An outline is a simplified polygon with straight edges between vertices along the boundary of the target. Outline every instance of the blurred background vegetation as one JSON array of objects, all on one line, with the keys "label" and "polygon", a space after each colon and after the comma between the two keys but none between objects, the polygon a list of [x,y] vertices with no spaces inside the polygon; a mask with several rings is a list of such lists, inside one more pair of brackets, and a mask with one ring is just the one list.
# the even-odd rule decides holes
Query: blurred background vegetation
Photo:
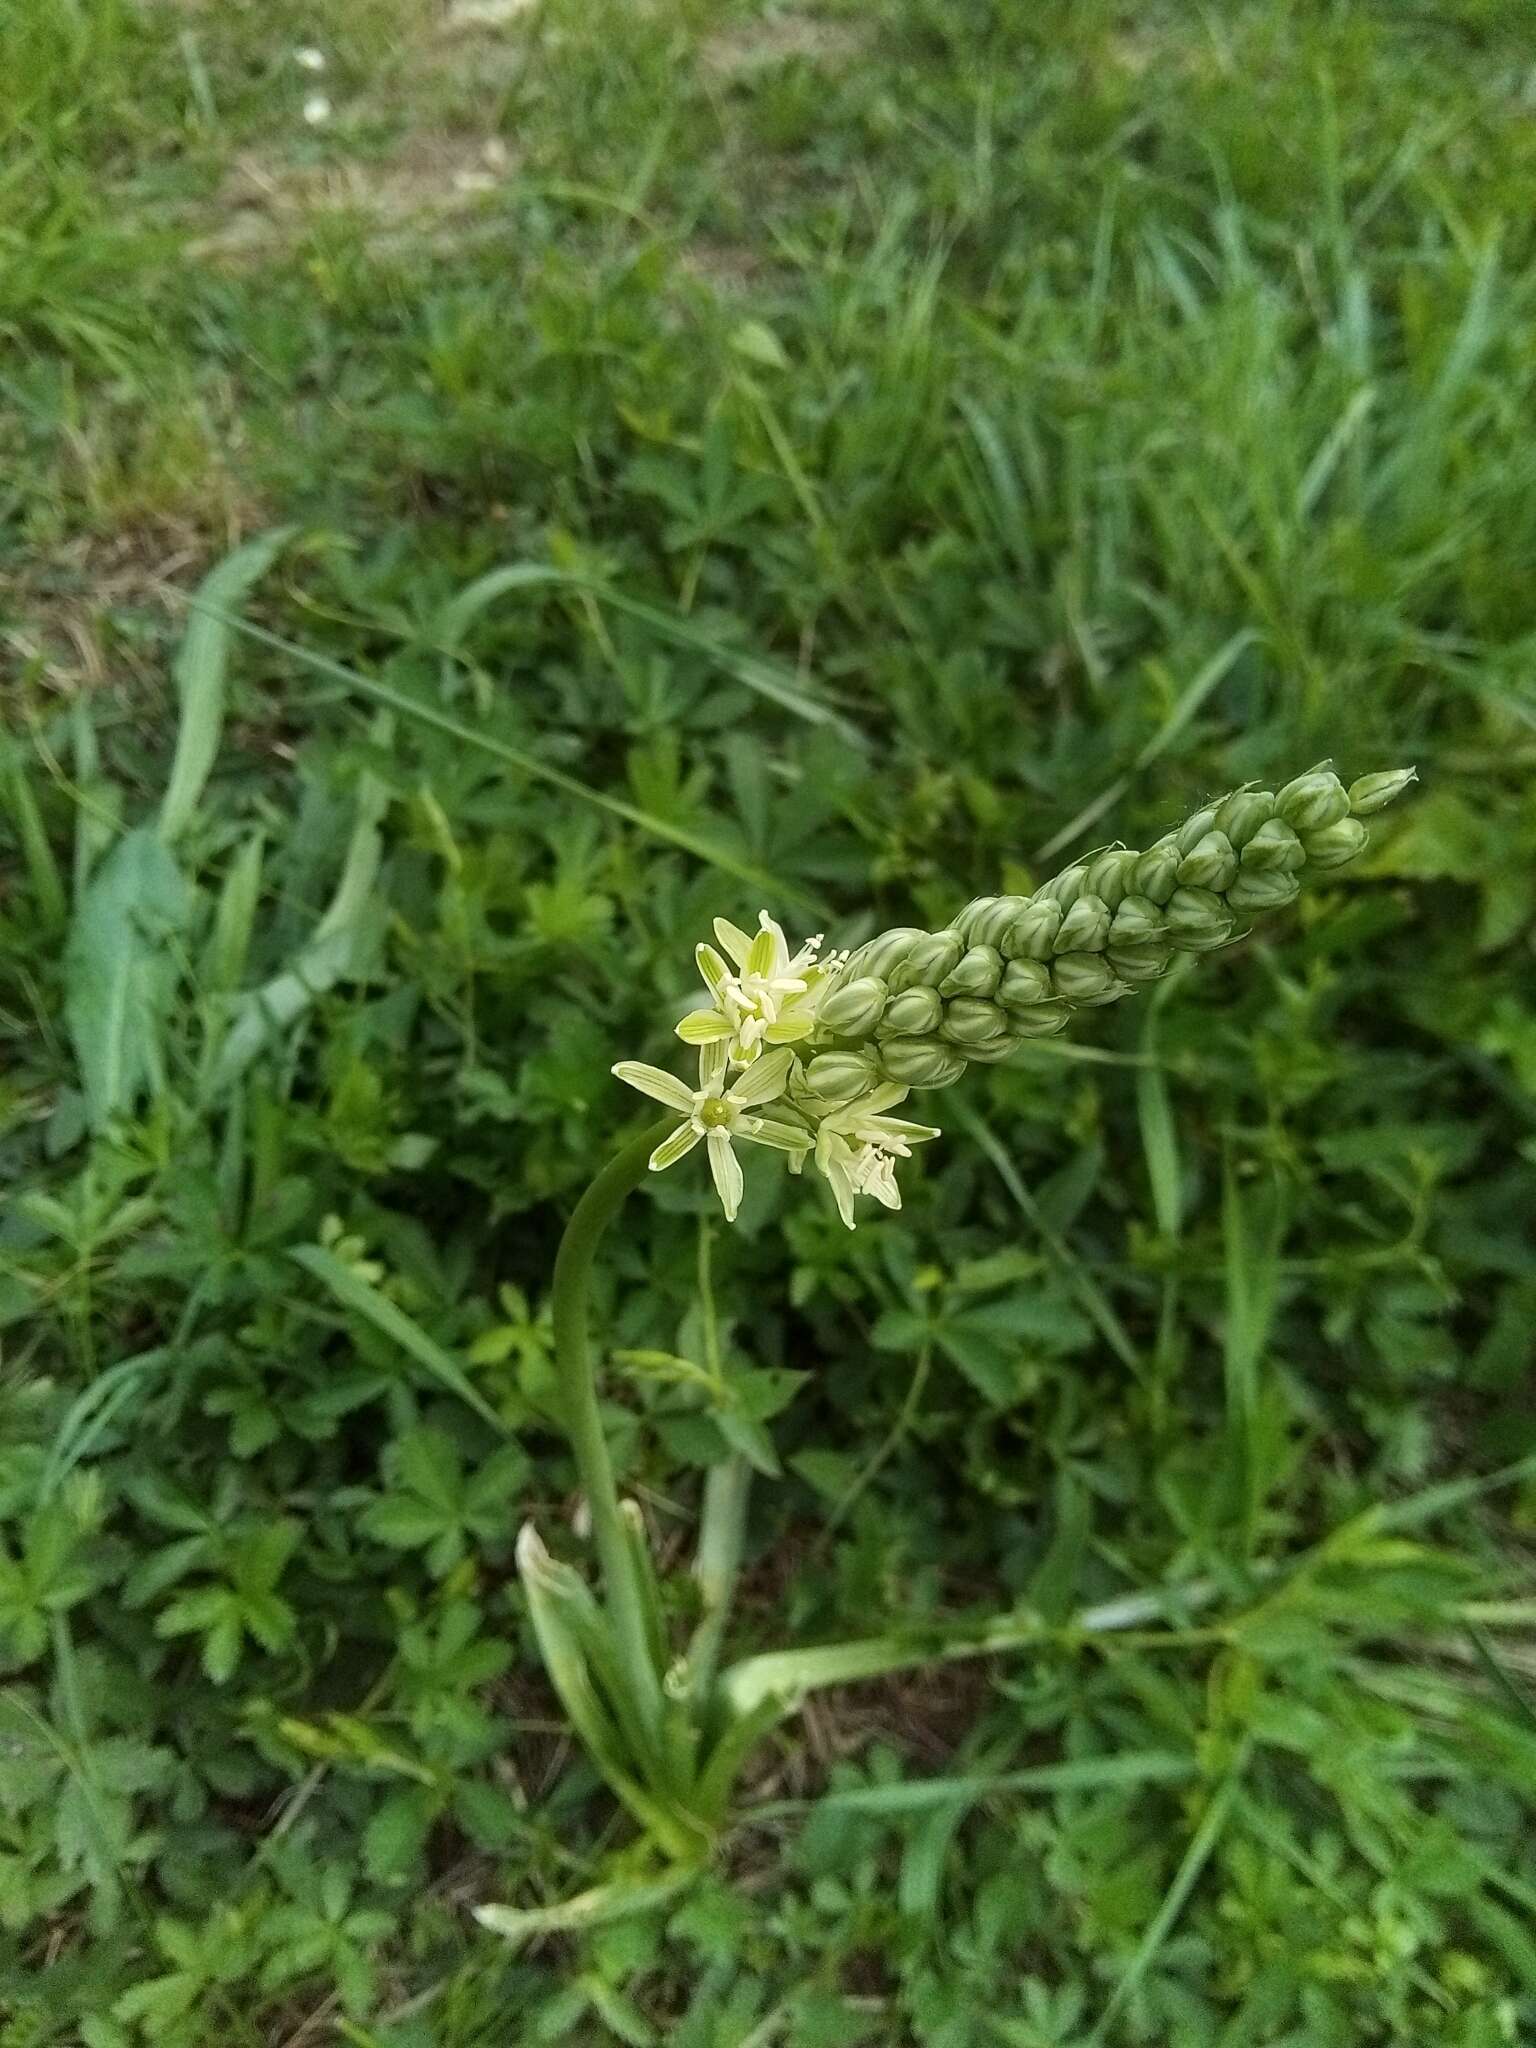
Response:
[{"label": "blurred background vegetation", "polygon": [[[1,691],[0,2045],[652,2043],[682,2047],[1513,2044],[1536,2034],[1533,1312],[1536,1308],[1536,214],[1536,33],[1514,0],[889,1],[881,7],[598,0],[50,0],[0,18]],[[571,1469],[550,1417],[545,1283],[561,1217],[634,1116],[609,1062],[662,1056],[712,914],[858,938],[1051,873],[1076,849],[1153,837],[1209,794],[1327,756],[1348,776],[1416,759],[1423,786],[1382,820],[1367,861],[1191,974],[967,1081],[965,1111],[912,1175],[906,1211],[845,1235],[829,1203],[757,1159],[741,1229],[716,1233],[703,1175],[674,1174],[636,1204],[611,1266],[612,1428],[662,1555],[681,1553],[706,1466],[772,1418],[784,1471],[758,1493],[741,1648],[1026,1598],[1047,1613],[1204,1573],[1221,1597],[1186,1625],[828,1697],[762,1757],[720,1870],[654,1913],[509,1949],[468,1917],[476,1901],[556,1902],[604,1875],[625,1836],[542,1689],[509,1554],[522,1515],[570,1535]],[[1071,1790],[1017,1780],[1037,1763],[1153,1752],[1186,1760],[1174,1780]],[[406,1345],[315,1277],[337,1261],[408,1320]],[[656,1368],[719,1342],[718,1389]]]}]

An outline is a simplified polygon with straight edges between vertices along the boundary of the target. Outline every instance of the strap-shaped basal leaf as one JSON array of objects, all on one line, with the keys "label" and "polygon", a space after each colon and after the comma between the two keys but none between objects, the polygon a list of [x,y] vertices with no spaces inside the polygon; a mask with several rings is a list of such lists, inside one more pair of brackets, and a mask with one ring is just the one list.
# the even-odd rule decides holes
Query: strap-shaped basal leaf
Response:
[{"label": "strap-shaped basal leaf", "polygon": [[186,927],[192,906],[189,888],[172,854],[152,830],[140,827],[123,836],[83,891],[72,921],[64,956],[65,1016],[79,1066],[90,1127],[100,1131],[113,1116],[131,1110],[145,1088],[159,1081],[163,1067],[163,1027],[173,991],[176,963],[169,941]]},{"label": "strap-shaped basal leaf", "polygon": [[179,703],[179,723],[171,773],[157,821],[158,836],[169,845],[183,831],[194,815],[221,744],[226,700],[226,680],[231,639],[230,614],[272,563],[297,529],[287,525],[256,537],[234,550],[204,578],[191,599],[192,608],[173,668]]}]

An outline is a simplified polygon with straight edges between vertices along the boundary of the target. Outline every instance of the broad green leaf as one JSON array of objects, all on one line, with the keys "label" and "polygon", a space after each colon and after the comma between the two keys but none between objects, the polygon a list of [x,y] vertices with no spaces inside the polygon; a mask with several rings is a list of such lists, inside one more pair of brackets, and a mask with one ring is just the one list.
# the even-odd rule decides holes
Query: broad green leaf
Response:
[{"label": "broad green leaf", "polygon": [[74,915],[64,953],[65,1013],[80,1069],[90,1125],[100,1131],[114,1116],[132,1111],[145,1089],[159,1085],[165,1066],[163,1034],[179,968],[174,942],[189,922],[191,893],[172,855],[152,830],[139,828],[125,834],[88,883]]}]

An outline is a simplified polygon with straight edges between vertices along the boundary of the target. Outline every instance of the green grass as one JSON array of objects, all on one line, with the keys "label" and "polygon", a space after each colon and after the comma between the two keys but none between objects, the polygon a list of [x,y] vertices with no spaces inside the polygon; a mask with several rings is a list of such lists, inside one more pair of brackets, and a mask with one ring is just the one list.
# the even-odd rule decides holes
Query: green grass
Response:
[{"label": "green grass", "polygon": [[[0,2045],[676,2043],[678,2048],[1040,2048],[1520,2043],[1536,2032],[1531,1332],[1536,1325],[1535,232],[1530,21],[1501,0],[1250,0],[1221,9],[1072,0],[898,0],[883,9],[538,4],[488,28],[393,0],[240,7],[71,0],[0,22],[0,569],[6,594],[0,768]],[[1210,1604],[1150,1626],[831,1695],[761,1756],[719,1870],[637,1915],[581,1928],[562,1903],[625,1872],[626,1834],[543,1690],[510,1555],[525,1513],[575,1551],[543,1309],[559,1222],[633,1117],[609,1062],[661,1056],[709,917],[770,908],[846,943],[1163,828],[1207,793],[1328,755],[1346,772],[1416,759],[1423,787],[1384,819],[1367,862],[1192,974],[971,1081],[901,1212],[845,1236],[826,1202],[763,1171],[729,1234],[682,1171],[638,1202],[610,1269],[613,1436],[662,1554],[678,1552],[723,1439],[698,1383],[645,1372],[647,1352],[808,1374],[773,1428],[786,1473],[755,1497],[738,1652],[1030,1599],[1048,1616],[1198,1577]],[[549,1911],[515,1947],[471,1919],[482,1900]],[[207,571],[252,630],[228,635],[185,601]]]}]

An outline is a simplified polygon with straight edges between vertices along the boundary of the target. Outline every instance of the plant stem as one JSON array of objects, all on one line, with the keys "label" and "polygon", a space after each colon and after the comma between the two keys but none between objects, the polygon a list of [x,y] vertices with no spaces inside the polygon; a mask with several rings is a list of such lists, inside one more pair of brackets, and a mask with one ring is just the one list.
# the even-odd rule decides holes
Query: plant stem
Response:
[{"label": "plant stem", "polygon": [[743,1550],[752,1471],[749,1461],[740,1453],[734,1453],[710,1468],[706,1476],[694,1574],[701,1591],[704,1611],[688,1653],[692,1690],[695,1698],[705,1698],[711,1686]]},{"label": "plant stem", "polygon": [[602,1423],[588,1341],[587,1314],[590,1274],[598,1243],[623,1203],[645,1175],[650,1154],[673,1125],[662,1121],[631,1141],[593,1181],[569,1218],[555,1261],[552,1298],[554,1349],[565,1422],[589,1512],[608,1603],[627,1663],[652,1713],[660,1711],[660,1674],[655,1670],[648,1642],[643,1596],[621,1518],[613,1468]]}]

